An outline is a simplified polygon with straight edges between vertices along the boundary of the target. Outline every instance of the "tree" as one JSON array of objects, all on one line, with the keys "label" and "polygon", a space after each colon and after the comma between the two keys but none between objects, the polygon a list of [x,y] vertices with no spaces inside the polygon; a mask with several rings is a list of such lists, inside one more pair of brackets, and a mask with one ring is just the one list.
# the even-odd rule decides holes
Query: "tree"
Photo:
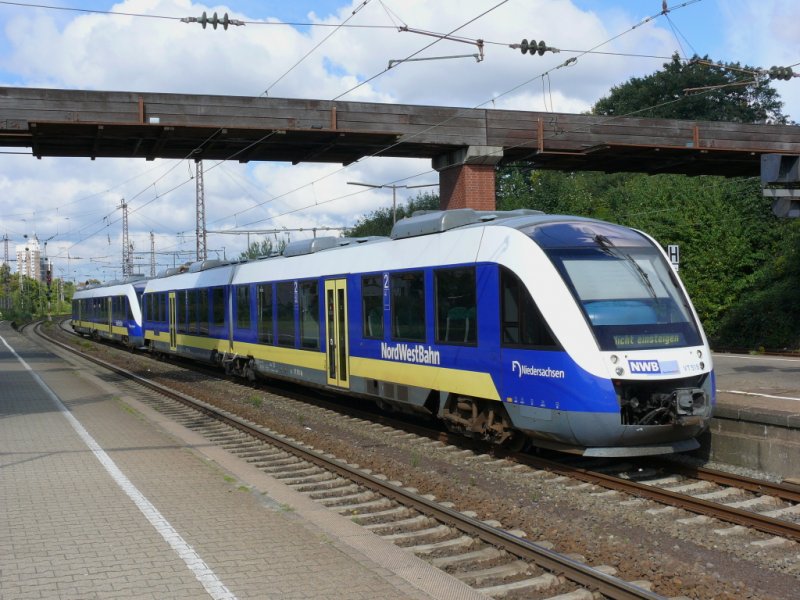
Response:
[{"label": "tree", "polygon": [[265,238],[261,241],[255,241],[251,242],[246,251],[240,253],[239,258],[241,260],[251,259],[269,256],[275,254],[280,254],[286,246],[285,240],[281,240],[275,244],[269,238]]},{"label": "tree", "polygon": [[735,122],[739,123],[786,124],[788,119],[781,111],[783,105],[776,90],[770,86],[768,77],[759,73],[755,68],[734,63],[720,63],[713,65],[706,55],[702,58],[696,56],[686,64],[675,54],[670,63],[665,63],[662,70],[641,78],[635,77],[620,85],[612,87],[610,95],[596,102],[591,112],[596,115],[654,117],[660,118]]},{"label": "tree", "polygon": [[[350,237],[389,236],[393,225],[392,209],[388,207],[378,209],[358,219],[355,225],[346,235]],[[430,210],[437,210],[441,207],[438,194],[427,192],[420,192],[415,198],[408,200],[407,205],[397,205],[397,220],[411,216],[415,211]]]},{"label": "tree", "polygon": [[[599,218],[631,226],[651,234],[661,245],[678,244],[681,249],[681,275],[709,336],[717,347],[800,347],[800,303],[792,292],[800,275],[800,226],[789,220],[776,218],[756,179],[665,175],[574,173],[531,170],[529,165],[508,165],[497,171],[498,209],[527,208]],[[777,94],[762,75],[745,86],[726,85],[742,78],[740,71],[705,65],[696,60],[684,66],[676,56],[662,71],[615,86],[607,97],[595,103],[592,113],[606,115],[634,114],[648,117],[771,123],[786,123]],[[688,96],[683,91],[691,87],[709,87],[726,86]]]}]

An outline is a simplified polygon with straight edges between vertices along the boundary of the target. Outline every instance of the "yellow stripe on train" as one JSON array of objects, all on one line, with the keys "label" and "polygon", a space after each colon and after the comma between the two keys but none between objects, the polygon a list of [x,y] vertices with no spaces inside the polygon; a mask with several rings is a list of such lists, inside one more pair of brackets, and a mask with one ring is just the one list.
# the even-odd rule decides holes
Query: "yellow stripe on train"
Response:
[{"label": "yellow stripe on train", "polygon": [[456,393],[476,397],[500,401],[500,396],[490,374],[486,373],[390,361],[386,360],[355,357],[350,356],[350,372],[353,376]]}]

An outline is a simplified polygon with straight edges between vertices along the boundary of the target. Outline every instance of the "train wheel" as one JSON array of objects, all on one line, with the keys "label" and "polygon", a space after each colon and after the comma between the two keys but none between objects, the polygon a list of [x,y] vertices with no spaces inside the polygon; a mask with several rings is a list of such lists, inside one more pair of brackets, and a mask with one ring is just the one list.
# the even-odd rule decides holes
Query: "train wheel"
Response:
[{"label": "train wheel", "polygon": [[450,396],[447,401],[442,415],[449,429],[460,432],[470,437],[478,438],[500,445],[505,445],[518,437],[524,446],[525,438],[514,431],[510,418],[501,403],[492,401],[463,396]]},{"label": "train wheel", "polygon": [[528,437],[518,432],[516,432],[509,438],[506,441],[503,445],[503,449],[504,448],[511,452],[520,452],[527,446],[528,442]]}]

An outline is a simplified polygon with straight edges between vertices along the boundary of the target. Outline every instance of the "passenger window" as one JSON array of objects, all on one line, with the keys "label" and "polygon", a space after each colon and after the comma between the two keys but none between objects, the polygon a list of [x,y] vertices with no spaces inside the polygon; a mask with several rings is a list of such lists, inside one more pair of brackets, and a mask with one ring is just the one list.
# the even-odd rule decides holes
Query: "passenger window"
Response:
[{"label": "passenger window", "polygon": [[165,323],[167,320],[167,307],[166,309],[167,301],[167,297],[166,293],[159,293],[158,296],[158,317],[159,322]]},{"label": "passenger window", "polygon": [[250,289],[249,284],[245,286],[236,286],[236,293],[237,317],[237,327],[241,329],[249,329],[251,321],[250,314]]},{"label": "passenger window", "polygon": [[507,268],[501,266],[501,317],[502,345],[507,346],[521,346],[543,348],[558,348],[559,346],[537,307],[521,280]]},{"label": "passenger window", "polygon": [[367,276],[362,278],[362,307],[363,329],[363,337],[371,339],[384,339],[383,302],[383,293],[382,278],[379,274],[378,276]]},{"label": "passenger window", "polygon": [[436,341],[440,343],[457,344],[468,344],[475,345],[477,341],[476,277],[474,268],[459,268],[455,269],[443,269],[435,272],[436,294]]},{"label": "passenger window", "polygon": [[277,284],[277,309],[278,345],[291,347],[295,346],[294,294],[295,282],[286,282]]},{"label": "passenger window", "polygon": [[209,331],[209,306],[208,289],[201,289],[198,291],[199,297],[199,301],[198,306],[199,310],[198,317],[198,324],[199,334],[204,335],[208,335]]},{"label": "passenger window", "polygon": [[187,291],[184,290],[176,292],[176,331],[179,333],[186,333],[186,315],[187,295]]},{"label": "passenger window", "polygon": [[198,330],[198,290],[189,290],[187,293],[188,333],[196,334]]},{"label": "passenger window", "polygon": [[425,315],[424,273],[420,272],[395,274],[391,276],[393,337],[400,340],[417,341],[425,341],[425,334],[426,330]]},{"label": "passenger window", "polygon": [[301,347],[309,349],[320,349],[319,304],[319,295],[318,284],[315,280],[311,282],[303,282],[299,284],[300,302],[300,325]]},{"label": "passenger window", "polygon": [[224,327],[225,307],[225,290],[221,287],[212,288],[212,306],[213,322],[215,327]]},{"label": "passenger window", "polygon": [[267,344],[273,344],[273,309],[272,284],[261,284],[257,286],[258,300],[258,312],[259,316],[258,325],[258,338],[259,342]]}]

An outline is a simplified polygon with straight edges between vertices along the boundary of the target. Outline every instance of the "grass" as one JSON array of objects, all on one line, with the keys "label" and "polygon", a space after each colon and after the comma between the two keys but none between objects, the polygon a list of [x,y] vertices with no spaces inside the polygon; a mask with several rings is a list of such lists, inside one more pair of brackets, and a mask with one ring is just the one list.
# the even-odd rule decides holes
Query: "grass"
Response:
[{"label": "grass", "polygon": [[411,466],[415,469],[419,467],[421,461],[421,457],[418,451],[413,451],[411,457]]},{"label": "grass", "polygon": [[255,395],[250,395],[245,401],[246,403],[251,405],[256,408],[260,408],[263,403],[263,397]]}]

